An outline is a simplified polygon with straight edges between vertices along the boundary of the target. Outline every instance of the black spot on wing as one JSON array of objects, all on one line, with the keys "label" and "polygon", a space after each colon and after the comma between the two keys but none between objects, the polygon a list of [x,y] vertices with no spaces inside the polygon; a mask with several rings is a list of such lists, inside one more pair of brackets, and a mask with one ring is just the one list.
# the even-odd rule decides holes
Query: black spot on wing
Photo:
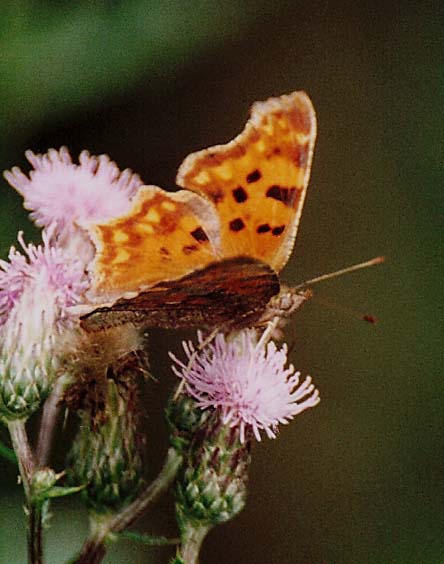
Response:
[{"label": "black spot on wing", "polygon": [[260,234],[268,232],[272,229],[271,228],[269,224],[262,224],[258,226],[256,230],[258,234]]},{"label": "black spot on wing", "polygon": [[208,238],[205,232],[202,228],[203,227],[199,227],[195,229],[190,233],[193,238],[200,243],[208,241]]},{"label": "black spot on wing", "polygon": [[237,203],[241,203],[245,202],[248,198],[248,194],[247,193],[242,186],[240,186],[235,189],[233,189],[232,193],[234,198]]},{"label": "black spot on wing", "polygon": [[233,220],[229,223],[230,229],[231,230],[235,232],[238,232],[245,228],[245,225],[241,218],[235,218],[237,219]]},{"label": "black spot on wing", "polygon": [[162,262],[166,262],[171,261],[171,256],[169,250],[165,247],[160,247],[159,251],[161,260]]},{"label": "black spot on wing", "polygon": [[255,170],[249,173],[246,177],[247,184],[248,183],[253,183],[258,181],[262,177],[261,172],[257,169],[255,169]]},{"label": "black spot on wing", "polygon": [[281,226],[274,227],[272,230],[272,234],[275,236],[280,236],[283,232],[285,229],[285,225],[281,225]]},{"label": "black spot on wing", "polygon": [[182,249],[185,255],[189,255],[198,250],[198,246],[196,245],[187,245],[182,248]]},{"label": "black spot on wing", "polygon": [[297,195],[297,188],[293,187],[292,188],[284,187],[277,185],[273,185],[268,188],[266,193],[266,197],[274,199],[283,203],[287,206],[293,206],[294,202]]}]

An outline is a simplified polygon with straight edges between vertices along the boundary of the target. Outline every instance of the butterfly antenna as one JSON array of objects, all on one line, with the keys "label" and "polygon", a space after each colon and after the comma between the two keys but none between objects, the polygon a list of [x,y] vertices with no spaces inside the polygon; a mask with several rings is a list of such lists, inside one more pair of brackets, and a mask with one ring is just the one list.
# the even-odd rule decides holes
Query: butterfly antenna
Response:
[{"label": "butterfly antenna", "polygon": [[344,268],[330,273],[324,274],[303,282],[293,287],[293,289],[298,290],[322,281],[338,277],[338,276],[366,268],[372,266],[383,263],[386,257],[380,256],[367,261]]},{"label": "butterfly antenna", "polygon": [[365,321],[373,325],[377,325],[378,321],[376,317],[370,314],[363,314],[353,309],[345,307],[342,305],[339,306],[336,302],[332,302],[323,298],[321,299],[315,296],[313,299],[316,303],[329,309],[340,313],[344,315],[361,321]]}]

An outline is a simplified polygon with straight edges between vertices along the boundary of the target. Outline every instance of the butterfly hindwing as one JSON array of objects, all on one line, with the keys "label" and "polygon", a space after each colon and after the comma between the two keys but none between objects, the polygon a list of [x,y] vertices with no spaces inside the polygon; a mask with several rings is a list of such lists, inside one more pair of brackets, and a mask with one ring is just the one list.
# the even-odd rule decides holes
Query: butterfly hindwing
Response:
[{"label": "butterfly hindwing", "polygon": [[95,331],[131,321],[146,327],[176,328],[213,327],[217,326],[223,328],[247,326],[257,320],[270,299],[279,292],[279,283],[276,273],[265,263],[249,257],[239,257],[213,263],[205,268],[192,273],[176,281],[169,281],[160,283],[130,299],[121,298],[110,306],[96,309],[82,318],[82,327],[88,331]]},{"label": "butterfly hindwing", "polygon": [[219,218],[213,206],[202,197],[184,190],[172,194],[154,186],[145,186],[140,188],[129,213],[104,224],[90,226],[89,231],[97,251],[93,266],[94,292],[111,297],[129,291],[136,291],[152,286],[160,281],[177,279],[218,259],[220,255]]}]

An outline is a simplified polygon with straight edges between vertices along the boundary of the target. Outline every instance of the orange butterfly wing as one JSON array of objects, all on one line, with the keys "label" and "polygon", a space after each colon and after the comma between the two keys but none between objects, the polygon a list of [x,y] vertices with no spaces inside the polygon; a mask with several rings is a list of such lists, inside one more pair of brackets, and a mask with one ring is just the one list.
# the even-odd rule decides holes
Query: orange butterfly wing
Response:
[{"label": "orange butterfly wing", "polygon": [[316,121],[314,109],[308,96],[303,92],[294,93],[254,104],[250,118],[243,132],[228,144],[216,146],[190,155],[183,162],[178,172],[177,181],[179,185],[209,198],[215,204],[221,223],[221,251],[223,257],[246,255],[262,260],[279,272],[286,263],[293,248],[308,183],[316,134]]},{"label": "orange butterfly wing", "polygon": [[138,291],[152,286],[161,281],[176,279],[205,266],[219,258],[219,219],[214,208],[207,200],[189,191],[181,191],[169,193],[155,186],[145,186],[140,188],[128,214],[103,224],[88,226],[90,236],[96,248],[96,254],[92,269],[92,277],[95,285],[94,294],[104,295],[109,299],[129,291]]},{"label": "orange butterfly wing", "polygon": [[293,247],[307,187],[316,133],[316,122],[313,107],[307,95],[301,91],[253,104],[251,117],[242,133],[229,143],[192,154],[185,159],[178,172],[177,182],[180,186],[190,189],[171,193],[154,186],[140,187],[129,213],[103,224],[85,226],[96,248],[96,254],[91,268],[94,301],[111,300],[129,292],[138,292],[164,281],[179,279],[215,261],[238,256],[245,256],[259,259],[278,271],[286,264]]}]

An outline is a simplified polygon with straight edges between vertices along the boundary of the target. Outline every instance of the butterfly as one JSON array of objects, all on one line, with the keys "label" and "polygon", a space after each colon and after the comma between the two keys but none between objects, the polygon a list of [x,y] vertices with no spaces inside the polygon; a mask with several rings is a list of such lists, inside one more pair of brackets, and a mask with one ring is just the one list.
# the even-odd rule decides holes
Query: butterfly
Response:
[{"label": "butterfly", "polygon": [[82,317],[82,326],[87,330],[94,330],[130,321],[143,325],[170,328],[205,326],[240,327],[252,324],[259,319],[270,300],[281,292],[278,274],[287,262],[293,249],[308,184],[316,134],[316,117],[311,101],[304,92],[300,91],[254,103],[244,130],[229,143],[213,147],[188,155],[179,168],[176,181],[183,190],[168,192],[156,186],[144,186],[139,189],[129,212],[106,223],[89,226],[88,231],[97,252],[91,268],[97,307]]}]

